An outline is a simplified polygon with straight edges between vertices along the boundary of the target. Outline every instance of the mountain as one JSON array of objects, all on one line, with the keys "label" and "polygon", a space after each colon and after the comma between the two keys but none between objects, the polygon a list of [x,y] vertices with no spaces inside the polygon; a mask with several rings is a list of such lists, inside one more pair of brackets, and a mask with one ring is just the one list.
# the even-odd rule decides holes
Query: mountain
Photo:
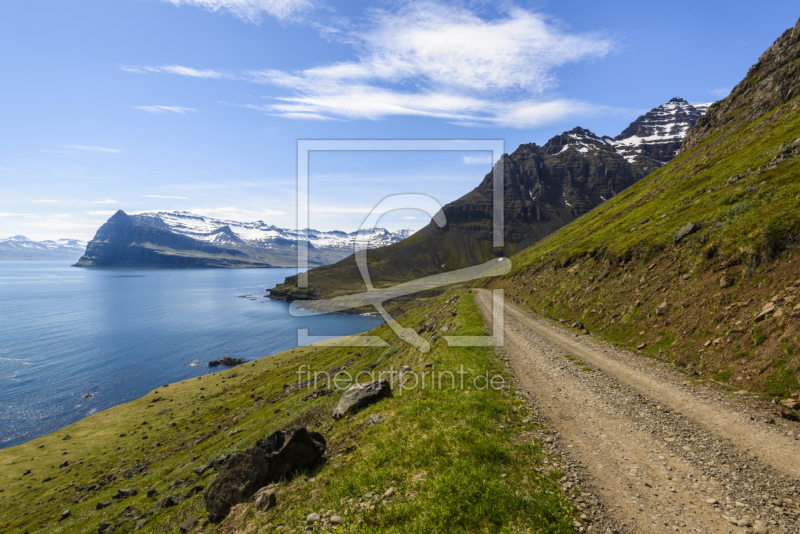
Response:
[{"label": "mountain", "polygon": [[592,334],[622,346],[673,362],[692,375],[728,383],[736,389],[753,389],[780,398],[800,389],[800,158],[800,20],[761,56],[727,98],[713,105],[689,132],[674,160],[618,196],[512,258],[513,270],[505,277],[485,282],[490,287],[505,288],[505,295],[519,305],[568,324],[582,323]]},{"label": "mountain", "polygon": [[33,241],[24,236],[17,235],[6,239],[0,239],[0,261],[5,260],[68,260],[73,261],[81,256],[86,246],[86,242],[73,239],[60,239],[56,241],[49,240],[43,241]]},{"label": "mountain", "polygon": [[[403,242],[369,250],[368,260],[372,281],[379,287],[480,264],[498,255],[510,256],[522,250],[612,198],[674,157],[688,129],[702,114],[705,108],[692,106],[682,99],[676,98],[640,117],[615,138],[598,136],[589,130],[579,127],[554,137],[541,147],[533,143],[521,145],[511,154],[503,155],[501,162],[504,175],[504,250],[492,250],[493,170],[474,190],[443,208],[447,223],[442,229],[433,222]],[[353,257],[309,271],[309,288],[297,288],[297,277],[291,277],[270,291],[273,298],[291,300],[328,297],[364,291],[365,287]]]},{"label": "mountain", "polygon": [[[294,267],[297,263],[297,244],[302,235],[299,231],[278,228],[260,221],[251,223],[215,219],[186,212],[153,212],[131,215],[120,210],[101,227],[76,265],[83,267],[145,267],[178,268],[217,267],[229,268],[242,267]],[[355,250],[357,236],[360,244],[367,238],[369,231],[352,232],[307,230],[310,265],[320,265],[339,260]],[[376,229],[369,238],[369,247],[384,246],[398,241],[411,234],[408,230],[393,232],[383,229]]]},{"label": "mountain", "polygon": [[671,160],[676,156],[687,133],[706,112],[711,104],[704,104],[692,105],[681,98],[673,98],[667,103],[656,108],[641,116],[613,139],[613,143],[618,152],[627,157],[629,161],[637,156],[646,156],[663,164]]}]

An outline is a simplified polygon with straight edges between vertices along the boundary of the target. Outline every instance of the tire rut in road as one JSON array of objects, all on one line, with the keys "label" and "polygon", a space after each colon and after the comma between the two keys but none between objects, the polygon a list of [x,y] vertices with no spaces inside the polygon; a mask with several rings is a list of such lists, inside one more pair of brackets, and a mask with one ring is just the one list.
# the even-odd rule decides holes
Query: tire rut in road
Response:
[{"label": "tire rut in road", "polygon": [[[797,463],[777,469],[762,459],[758,447],[739,447],[749,439],[745,435],[734,441],[716,433],[721,418],[748,419],[748,411],[741,406],[720,406],[712,421],[696,420],[708,415],[708,403],[716,394],[683,384],[681,377],[646,360],[629,367],[629,356],[584,337],[578,338],[532,317],[508,304],[505,319],[505,347],[499,351],[504,354],[522,389],[532,396],[537,411],[558,436],[553,442],[558,452],[578,467],[574,475],[585,480],[591,496],[596,495],[614,520],[584,526],[588,531],[665,532],[797,532],[799,484],[791,474]],[[791,459],[799,443],[776,431],[757,435],[756,444],[771,435],[790,448],[782,453]],[[480,291],[478,302],[488,321],[491,317],[491,293]],[[686,409],[684,414],[658,397],[666,392],[671,401]],[[584,363],[566,356],[578,352]],[[674,400],[676,390],[682,395],[679,403]],[[732,430],[726,427],[723,435]]]}]

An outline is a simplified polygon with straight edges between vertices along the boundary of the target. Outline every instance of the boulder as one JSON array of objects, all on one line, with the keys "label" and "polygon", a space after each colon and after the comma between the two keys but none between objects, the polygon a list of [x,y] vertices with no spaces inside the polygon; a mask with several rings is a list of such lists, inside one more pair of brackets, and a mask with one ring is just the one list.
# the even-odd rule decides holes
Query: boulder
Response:
[{"label": "boulder", "polygon": [[112,499],[124,499],[133,496],[137,495],[137,490],[133,489],[123,488],[118,490],[116,494],[112,496]]},{"label": "boulder", "polygon": [[342,396],[339,401],[332,414],[333,419],[339,419],[343,417],[348,413],[357,411],[382,399],[392,397],[391,386],[387,380],[382,380],[373,382],[366,384],[357,384],[348,389]]},{"label": "boulder", "polygon": [[674,243],[676,244],[689,235],[697,231],[701,228],[694,223],[690,222],[681,228],[674,234],[673,239]]},{"label": "boulder", "polygon": [[193,528],[198,522],[197,518],[193,517],[188,517],[180,526],[180,531],[183,533],[187,532]]},{"label": "boulder", "polygon": [[277,503],[276,496],[273,487],[269,486],[261,489],[255,495],[253,499],[256,504],[257,509],[263,512],[265,512],[275,507]]},{"label": "boulder", "polygon": [[253,443],[246,449],[231,456],[217,476],[203,494],[209,520],[216,523],[224,519],[234,505],[247,502],[255,495],[258,490],[269,484],[291,476],[300,470],[311,467],[320,461],[326,449],[326,442],[321,434],[309,431],[304,427],[297,426],[290,429],[286,432],[279,431]]},{"label": "boulder", "polygon": [[385,419],[383,415],[379,414],[372,414],[368,417],[367,421],[366,426],[370,426],[375,425],[382,423]]},{"label": "boulder", "polygon": [[155,511],[158,512],[164,509],[174,506],[178,504],[172,496],[168,496],[160,499],[158,501],[155,508]]},{"label": "boulder", "polygon": [[71,516],[71,510],[64,510],[62,513],[60,518],[59,521],[66,519]]},{"label": "boulder", "polygon": [[755,317],[755,322],[759,322],[768,316],[774,313],[776,307],[774,302],[768,302],[762,309],[760,313]]},{"label": "boulder", "polygon": [[792,309],[791,316],[796,318],[800,318],[800,304],[796,306]]}]

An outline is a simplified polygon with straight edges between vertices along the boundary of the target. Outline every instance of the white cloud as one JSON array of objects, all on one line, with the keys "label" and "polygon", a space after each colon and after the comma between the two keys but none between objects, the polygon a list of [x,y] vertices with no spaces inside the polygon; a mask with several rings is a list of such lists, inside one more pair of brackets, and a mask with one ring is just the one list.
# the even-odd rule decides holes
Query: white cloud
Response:
[{"label": "white cloud", "polygon": [[59,202],[58,200],[50,199],[40,199],[35,201],[35,202],[40,203],[55,203]]},{"label": "white cloud", "polygon": [[710,94],[721,99],[729,95],[731,91],[731,89],[727,87],[722,87],[724,88],[720,88],[709,91]]},{"label": "white cloud", "polygon": [[197,6],[212,12],[231,14],[247,22],[259,24],[265,14],[281,20],[286,20],[312,8],[315,4],[310,0],[162,0],[178,6],[185,5]]},{"label": "white cloud", "polygon": [[483,165],[492,163],[492,157],[490,152],[486,154],[471,154],[463,156],[463,163],[466,164],[483,164]]},{"label": "white cloud", "polygon": [[141,106],[133,106],[133,108],[151,113],[157,114],[170,113],[182,114],[195,111],[195,109],[191,108],[176,106],[148,105]]},{"label": "white cloud", "polygon": [[428,1],[412,2],[396,10],[371,10],[365,30],[328,32],[341,42],[352,46],[357,59],[290,72],[272,69],[249,71],[235,75],[174,65],[163,67],[124,67],[131,72],[170,73],[185,76],[238,79],[283,88],[289,92],[265,105],[244,104],[249,108],[291,119],[322,120],[378,120],[393,116],[415,116],[437,118],[464,126],[489,125],[518,128],[531,128],[579,114],[596,113],[604,108],[566,98],[557,98],[549,94],[558,84],[555,70],[567,64],[600,58],[611,52],[615,44],[599,34],[571,32],[552,18],[515,7],[501,16],[489,18],[463,7]]},{"label": "white cloud", "polygon": [[189,197],[179,196],[156,195],[144,195],[142,196],[146,198],[165,199],[172,199],[185,200],[189,200]]},{"label": "white cloud", "polygon": [[33,214],[23,213],[1,212],[0,213],[0,217],[21,217],[28,218],[35,217],[35,215]]},{"label": "white cloud", "polygon": [[113,148],[102,147],[98,146],[76,145],[63,145],[63,147],[72,150],[76,150],[89,152],[110,153],[119,153],[123,151]]},{"label": "white cloud", "polygon": [[119,203],[115,200],[109,199],[99,199],[97,200],[92,202],[92,204],[115,204]]},{"label": "white cloud", "polygon": [[168,65],[164,66],[121,66],[120,69],[124,71],[137,74],[162,73],[198,78],[212,79],[233,78],[232,75],[219,71],[211,69],[199,69],[177,65]]},{"label": "white cloud", "polygon": [[321,66],[296,72],[269,70],[246,73],[252,81],[291,89],[294,95],[278,98],[279,102],[259,107],[262,111],[292,118],[316,118],[377,119],[399,115],[413,115],[439,118],[463,125],[494,125],[521,128],[534,127],[575,114],[597,111],[595,107],[568,99],[546,98],[544,93],[556,86],[555,69],[566,64],[604,56],[612,50],[613,42],[597,35],[570,33],[544,16],[516,8],[500,19],[487,20],[466,9],[428,2],[417,2],[396,12],[378,11],[372,21],[372,29],[352,35],[357,38],[358,60]]},{"label": "white cloud", "polygon": [[103,210],[99,210],[101,211],[86,211],[85,213],[89,215],[98,216],[111,216],[113,215],[117,212],[112,210],[107,211]]}]

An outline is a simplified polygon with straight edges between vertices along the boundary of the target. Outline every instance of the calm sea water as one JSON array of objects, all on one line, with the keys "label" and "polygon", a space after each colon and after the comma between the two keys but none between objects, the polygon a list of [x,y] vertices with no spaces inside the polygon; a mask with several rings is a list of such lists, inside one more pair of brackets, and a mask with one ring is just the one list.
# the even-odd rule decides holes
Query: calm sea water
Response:
[{"label": "calm sea water", "polygon": [[[296,271],[290,269],[198,270],[88,270],[69,267],[66,262],[0,262],[0,449],[59,429],[90,414],[140,397],[161,385],[213,372],[206,362],[223,356],[256,359],[297,346],[297,328],[308,328],[311,335],[337,336],[364,332],[381,324],[379,318],[341,315],[321,315],[300,318],[289,316],[287,304],[263,298],[266,289]],[[258,295],[255,301],[240,295]],[[94,396],[84,399],[86,392]]]}]

